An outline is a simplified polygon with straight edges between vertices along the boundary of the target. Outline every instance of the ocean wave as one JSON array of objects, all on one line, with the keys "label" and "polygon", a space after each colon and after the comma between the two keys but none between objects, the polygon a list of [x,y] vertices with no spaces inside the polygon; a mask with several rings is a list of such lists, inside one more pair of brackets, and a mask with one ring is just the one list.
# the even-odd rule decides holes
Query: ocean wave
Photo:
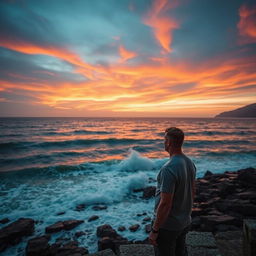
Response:
[{"label": "ocean wave", "polygon": [[34,142],[23,141],[15,142],[0,143],[0,152],[3,152],[17,149],[32,148],[43,148],[60,147],[64,147],[83,146],[88,146],[96,144],[106,144],[112,146],[118,145],[139,144],[147,144],[154,143],[159,141],[161,140],[147,140],[139,139],[119,138],[121,139],[113,138],[109,138],[107,139],[80,139],[72,140],[56,141]]},{"label": "ocean wave", "polygon": [[[207,136],[222,135],[226,136],[241,135],[246,135],[244,136],[251,135],[256,135],[256,132],[254,131],[222,131],[200,131],[198,132],[187,132],[186,131],[185,136]],[[161,136],[165,133],[161,132],[160,133],[156,133],[156,135]]]},{"label": "ocean wave", "polygon": [[203,152],[202,151],[201,156],[215,156],[213,157],[220,156],[224,157],[229,156],[235,156],[233,155],[240,156],[256,156],[256,150],[243,150],[239,151],[227,151],[211,152]]}]

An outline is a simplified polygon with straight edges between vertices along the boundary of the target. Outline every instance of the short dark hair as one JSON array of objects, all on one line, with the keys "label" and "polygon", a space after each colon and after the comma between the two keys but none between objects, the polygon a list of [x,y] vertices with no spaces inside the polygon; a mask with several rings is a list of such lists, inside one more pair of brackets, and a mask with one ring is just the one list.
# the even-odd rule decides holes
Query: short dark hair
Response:
[{"label": "short dark hair", "polygon": [[174,148],[181,148],[184,140],[184,133],[181,129],[174,127],[170,127],[165,130],[166,136],[170,139],[172,143]]}]

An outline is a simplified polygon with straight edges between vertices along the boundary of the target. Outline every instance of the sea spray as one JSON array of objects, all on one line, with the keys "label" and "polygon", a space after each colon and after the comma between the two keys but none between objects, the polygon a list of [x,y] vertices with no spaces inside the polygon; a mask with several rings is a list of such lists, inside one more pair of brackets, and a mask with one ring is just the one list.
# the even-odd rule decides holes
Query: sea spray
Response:
[{"label": "sea spray", "polygon": [[119,166],[121,170],[128,171],[147,170],[151,170],[155,168],[156,166],[154,162],[150,159],[146,157],[141,156],[140,153],[132,149],[129,149],[129,155],[127,158],[120,162]]}]

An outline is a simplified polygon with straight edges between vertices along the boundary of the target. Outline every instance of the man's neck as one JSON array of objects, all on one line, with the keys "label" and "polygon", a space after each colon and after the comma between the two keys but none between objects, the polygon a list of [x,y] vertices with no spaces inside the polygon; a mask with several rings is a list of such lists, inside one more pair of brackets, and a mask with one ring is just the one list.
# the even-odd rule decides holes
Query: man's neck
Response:
[{"label": "man's neck", "polygon": [[171,149],[169,153],[170,157],[177,155],[183,155],[182,149],[173,149],[172,151]]}]

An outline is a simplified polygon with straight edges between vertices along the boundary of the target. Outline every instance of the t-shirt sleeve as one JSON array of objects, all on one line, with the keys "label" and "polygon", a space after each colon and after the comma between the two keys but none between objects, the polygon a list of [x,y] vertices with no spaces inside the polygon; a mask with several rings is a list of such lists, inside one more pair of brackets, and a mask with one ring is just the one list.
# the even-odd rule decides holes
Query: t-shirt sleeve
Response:
[{"label": "t-shirt sleeve", "polygon": [[166,169],[162,169],[161,172],[160,187],[160,191],[164,193],[174,193],[175,187],[176,179],[174,175],[170,170]]}]

